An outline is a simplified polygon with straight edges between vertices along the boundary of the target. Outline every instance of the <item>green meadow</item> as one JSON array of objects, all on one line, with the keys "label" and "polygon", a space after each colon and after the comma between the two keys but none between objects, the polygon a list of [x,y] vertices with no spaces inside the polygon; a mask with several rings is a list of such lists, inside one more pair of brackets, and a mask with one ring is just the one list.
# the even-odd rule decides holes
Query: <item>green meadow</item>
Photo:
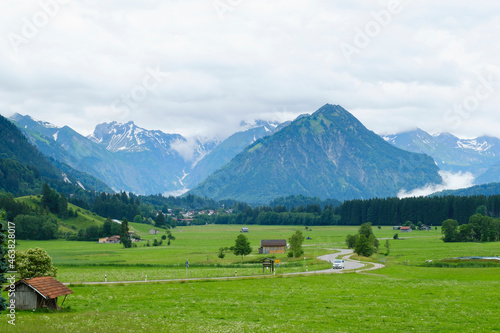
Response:
[{"label": "green meadow", "polygon": [[[88,242],[50,241],[19,241],[20,250],[37,246],[46,249],[59,269],[57,279],[70,283],[74,294],[68,296],[61,312],[23,311],[16,313],[16,326],[9,325],[5,314],[0,317],[0,331],[25,332],[97,332],[113,330],[123,332],[340,332],[492,332],[500,330],[500,267],[484,268],[447,268],[425,267],[426,261],[463,256],[500,256],[500,245],[493,243],[443,243],[439,230],[399,233],[401,239],[393,240],[394,231],[389,227],[373,229],[381,244],[378,255],[362,259],[386,264],[385,268],[369,272],[302,276],[287,276],[280,273],[322,270],[331,266],[315,257],[345,247],[344,240],[348,233],[354,234],[358,227],[312,227],[312,232],[296,226],[250,226],[249,238],[254,252],[243,260],[228,252],[223,260],[217,257],[218,248],[232,246],[242,226],[228,225],[207,225],[172,229],[176,239],[170,246],[146,247],[142,241],[137,248],[124,249],[118,244],[100,244]],[[283,262],[277,275],[261,276],[262,269],[258,262],[266,256],[256,254],[261,239],[288,239],[297,228],[312,239],[304,241],[305,258],[291,259],[282,254],[275,257]],[[205,278],[224,276],[249,276],[238,280],[212,280],[104,285],[81,285],[80,281],[102,281],[105,273],[109,281],[120,281],[152,279],[177,279],[186,277],[185,260],[190,262],[189,277]],[[150,227],[131,223],[132,227],[151,241],[155,236],[146,234]],[[385,238],[390,238],[390,253],[385,255]]]}]

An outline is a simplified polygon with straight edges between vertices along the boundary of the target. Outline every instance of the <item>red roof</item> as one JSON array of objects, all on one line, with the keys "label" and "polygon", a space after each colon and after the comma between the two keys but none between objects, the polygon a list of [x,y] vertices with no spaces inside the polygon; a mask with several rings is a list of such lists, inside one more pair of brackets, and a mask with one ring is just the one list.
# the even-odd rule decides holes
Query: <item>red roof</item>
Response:
[{"label": "red roof", "polygon": [[45,277],[38,277],[30,279],[23,279],[16,282],[15,285],[21,283],[25,284],[33,289],[42,296],[47,299],[52,299],[73,293],[73,291],[54,278],[49,276]]},{"label": "red roof", "polygon": [[407,230],[412,228],[409,226],[404,226],[400,228],[402,229],[400,230]]}]

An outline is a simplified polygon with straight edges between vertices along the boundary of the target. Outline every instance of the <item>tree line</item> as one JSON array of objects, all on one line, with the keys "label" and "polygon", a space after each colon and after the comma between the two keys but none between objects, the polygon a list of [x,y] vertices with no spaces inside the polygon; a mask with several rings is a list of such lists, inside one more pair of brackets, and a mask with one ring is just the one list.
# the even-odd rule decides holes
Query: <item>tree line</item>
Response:
[{"label": "tree line", "polygon": [[344,201],[340,206],[335,209],[335,214],[341,216],[340,225],[362,225],[363,223],[370,222],[374,225],[401,225],[407,221],[411,221],[415,224],[419,222],[426,225],[439,226],[444,221],[448,219],[454,219],[460,224],[464,224],[468,223],[469,217],[474,214],[479,206],[485,206],[487,216],[498,217],[500,214],[500,195],[488,196],[457,196],[404,198],[406,199],[392,198]]},{"label": "tree line", "polygon": [[445,220],[442,224],[443,242],[496,242],[500,241],[500,219],[495,219],[480,213],[472,215],[469,219],[469,223],[460,225],[457,220],[449,219]]}]

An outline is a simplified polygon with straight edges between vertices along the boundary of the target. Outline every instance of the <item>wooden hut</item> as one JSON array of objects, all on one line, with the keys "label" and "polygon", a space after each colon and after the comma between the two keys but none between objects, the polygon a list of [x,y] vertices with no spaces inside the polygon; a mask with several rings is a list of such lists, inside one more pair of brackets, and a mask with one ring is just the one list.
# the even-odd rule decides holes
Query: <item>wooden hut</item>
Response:
[{"label": "wooden hut", "polygon": [[[15,282],[15,292],[13,296],[15,301],[15,306],[16,310],[29,310],[41,308],[55,309],[59,309],[57,302],[57,297],[66,296],[73,293],[73,291],[52,277],[48,276],[49,277],[38,277],[30,279],[22,279]],[[10,290],[10,286],[4,289],[6,290]]]},{"label": "wooden hut", "polygon": [[259,254],[282,254],[286,253],[287,246],[287,242],[284,238],[283,240],[261,240],[261,246],[259,249]]}]

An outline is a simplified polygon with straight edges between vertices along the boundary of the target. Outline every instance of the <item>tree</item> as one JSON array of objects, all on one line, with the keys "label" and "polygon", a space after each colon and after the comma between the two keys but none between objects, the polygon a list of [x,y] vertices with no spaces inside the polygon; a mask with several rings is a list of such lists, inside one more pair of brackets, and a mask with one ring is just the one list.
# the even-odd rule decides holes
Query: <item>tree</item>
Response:
[{"label": "tree", "polygon": [[355,253],[362,256],[368,257],[372,255],[374,251],[374,248],[372,244],[371,245],[368,239],[364,234],[360,234],[356,242],[354,250]]},{"label": "tree", "polygon": [[379,241],[375,236],[373,233],[368,239],[369,242],[373,247],[376,253],[378,251],[379,247]]},{"label": "tree", "polygon": [[68,202],[66,197],[64,193],[61,193],[58,204],[58,214],[61,219],[65,219],[68,218]]},{"label": "tree", "polygon": [[476,214],[482,214],[480,215],[486,216],[487,214],[487,207],[484,205],[480,205],[482,206],[477,207],[476,212]]},{"label": "tree", "polygon": [[108,217],[104,223],[103,225],[102,232],[102,233],[104,237],[108,237],[112,235],[112,223],[113,223],[109,217]]},{"label": "tree", "polygon": [[367,222],[363,224],[362,224],[359,229],[358,232],[361,236],[362,233],[368,239],[373,233],[372,229],[372,225],[371,222]]},{"label": "tree", "polygon": [[457,221],[452,219],[447,219],[449,220],[445,220],[442,224],[441,231],[444,236],[443,239],[444,242],[454,242],[458,240],[458,230],[457,232],[458,227],[458,223]]},{"label": "tree", "polygon": [[127,219],[124,219],[121,225],[120,242],[121,243],[123,244],[124,248],[130,248],[132,245],[131,239],[130,239],[128,223]]},{"label": "tree", "polygon": [[390,243],[388,239],[386,239],[385,246],[386,250],[386,254],[387,256],[390,252]]},{"label": "tree", "polygon": [[346,237],[346,244],[349,249],[353,249],[355,245],[356,241],[357,235],[353,235],[349,234]]},{"label": "tree", "polygon": [[[7,230],[4,218],[5,216],[5,212],[0,210],[0,285],[5,284],[7,281],[5,274],[9,271],[7,260],[7,247],[6,249],[7,241]],[[0,312],[4,311],[7,307],[7,300],[0,295]]]},{"label": "tree", "polygon": [[134,223],[144,223],[144,220],[142,216],[140,215],[136,215],[134,218]]},{"label": "tree", "polygon": [[377,238],[375,236],[372,229],[372,224],[369,222],[362,224],[359,229],[358,234],[361,235],[363,234],[367,239],[369,243],[374,251],[378,251],[379,246],[379,242]]},{"label": "tree", "polygon": [[168,241],[167,245],[169,246],[171,243],[171,241],[175,240],[175,238],[172,234],[170,230],[167,230],[167,235]]},{"label": "tree", "polygon": [[293,257],[300,257],[304,252],[302,248],[302,245],[305,238],[302,233],[301,231],[297,230],[288,240]]},{"label": "tree", "polygon": [[42,206],[47,207],[48,207],[49,211],[55,214],[59,214],[59,195],[55,190],[51,189],[47,183],[44,183],[42,190],[43,195],[42,200]]},{"label": "tree", "polygon": [[166,223],[166,219],[163,213],[160,211],[156,217],[155,220],[155,226],[158,227],[165,228],[167,226]]},{"label": "tree", "polygon": [[221,260],[222,259],[225,257],[224,248],[222,247],[219,248],[218,256]]},{"label": "tree", "polygon": [[52,259],[45,250],[37,247],[33,249],[29,249],[25,251],[16,251],[16,268],[20,278],[25,279],[33,278],[39,276],[50,276],[55,277],[57,273],[57,268],[53,266]]},{"label": "tree", "polygon": [[236,256],[241,255],[243,262],[243,256],[250,254],[252,250],[250,243],[247,238],[244,234],[241,234],[236,238],[233,252]]}]

